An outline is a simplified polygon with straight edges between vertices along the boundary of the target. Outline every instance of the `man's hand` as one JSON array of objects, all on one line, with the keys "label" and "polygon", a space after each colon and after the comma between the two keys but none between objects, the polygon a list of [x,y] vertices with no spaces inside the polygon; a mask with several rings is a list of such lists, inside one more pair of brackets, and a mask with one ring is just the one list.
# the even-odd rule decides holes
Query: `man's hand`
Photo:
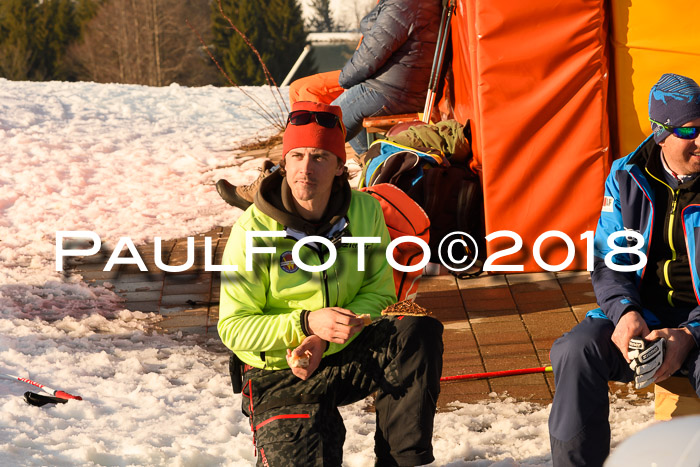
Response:
[{"label": "man's hand", "polygon": [[362,329],[364,325],[364,320],[349,310],[337,307],[330,307],[321,309],[308,313],[308,329],[315,335],[326,341],[343,344]]},{"label": "man's hand", "polygon": [[664,361],[655,374],[654,382],[659,382],[667,379],[674,373],[680,369],[688,354],[695,345],[695,341],[687,328],[665,328],[651,332],[644,338],[648,340],[655,340],[663,337],[666,340]]},{"label": "man's hand", "polygon": [[[320,363],[327,344],[319,337],[314,335],[305,338],[299,346],[295,350],[287,349],[287,361],[290,366],[292,373],[301,379],[304,380],[308,379],[318,367]],[[299,357],[308,356],[309,360],[308,366],[304,367],[292,367],[291,361],[293,354]]]},{"label": "man's hand", "polygon": [[648,339],[649,329],[639,312],[633,310],[624,314],[616,326],[611,338],[613,342],[620,350],[628,364],[632,361],[628,356],[628,348],[630,339],[638,336],[642,336]]}]

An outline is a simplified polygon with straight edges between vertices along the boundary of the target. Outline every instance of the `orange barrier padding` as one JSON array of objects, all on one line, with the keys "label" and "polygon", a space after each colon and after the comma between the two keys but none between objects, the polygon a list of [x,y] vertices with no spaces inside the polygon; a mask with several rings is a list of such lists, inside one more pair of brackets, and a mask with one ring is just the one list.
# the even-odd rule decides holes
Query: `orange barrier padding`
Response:
[{"label": "orange barrier padding", "polygon": [[700,15],[700,2],[684,2],[681,9],[670,7],[659,8],[660,3],[650,0],[612,0],[611,5],[611,23],[614,64],[613,75],[615,87],[615,106],[617,142],[612,155],[616,158],[624,156],[636,148],[651,131],[648,115],[648,98],[650,89],[664,73],[678,73],[700,82],[700,34],[696,33],[697,19]]},{"label": "orange barrier padding", "polygon": [[594,231],[602,204],[605,177],[610,167],[609,137],[607,112],[608,62],[606,43],[605,1],[570,1],[546,0],[520,3],[507,0],[460,0],[452,26],[454,54],[453,69],[456,83],[463,82],[455,91],[455,114],[461,122],[468,116],[472,119],[472,148],[482,173],[487,234],[509,230],[522,239],[523,245],[513,253],[496,260],[494,254],[513,246],[516,241],[505,237],[487,242],[487,252],[494,265],[508,265],[511,272],[521,265],[524,272],[541,272],[533,254],[536,242],[543,234],[551,236],[539,246],[539,257],[553,267],[564,263],[569,253],[565,241],[545,233],[558,230],[569,237],[575,246],[572,262],[564,269],[586,269],[587,241],[580,238],[586,231]]},{"label": "orange barrier padding", "polygon": [[338,81],[341,69],[308,76],[294,81],[289,86],[290,108],[296,101],[310,101],[330,104],[345,91],[339,84]]}]

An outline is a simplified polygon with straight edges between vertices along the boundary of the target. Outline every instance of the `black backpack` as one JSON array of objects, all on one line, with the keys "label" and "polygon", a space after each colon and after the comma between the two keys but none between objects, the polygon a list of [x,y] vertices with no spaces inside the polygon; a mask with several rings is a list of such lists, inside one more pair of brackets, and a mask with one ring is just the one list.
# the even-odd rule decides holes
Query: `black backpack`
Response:
[{"label": "black backpack", "polygon": [[[479,177],[466,166],[455,166],[446,167],[434,167],[426,171],[422,185],[422,200],[421,205],[427,213],[431,223],[430,234],[431,260],[460,271],[450,270],[457,277],[466,277],[480,274],[486,255],[483,194]],[[472,267],[464,268],[473,262]]]}]

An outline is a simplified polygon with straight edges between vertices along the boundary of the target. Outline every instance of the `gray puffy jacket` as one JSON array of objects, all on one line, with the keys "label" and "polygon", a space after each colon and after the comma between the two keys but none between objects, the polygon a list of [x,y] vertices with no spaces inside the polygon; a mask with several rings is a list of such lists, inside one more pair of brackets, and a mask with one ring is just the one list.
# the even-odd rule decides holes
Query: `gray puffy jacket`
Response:
[{"label": "gray puffy jacket", "polygon": [[440,0],[380,0],[374,9],[362,19],[360,26],[363,37],[360,45],[341,71],[339,82],[343,88],[348,89],[353,86],[362,83],[380,92],[395,102],[390,111],[395,112],[422,111],[426,96],[437,39],[442,8]]}]

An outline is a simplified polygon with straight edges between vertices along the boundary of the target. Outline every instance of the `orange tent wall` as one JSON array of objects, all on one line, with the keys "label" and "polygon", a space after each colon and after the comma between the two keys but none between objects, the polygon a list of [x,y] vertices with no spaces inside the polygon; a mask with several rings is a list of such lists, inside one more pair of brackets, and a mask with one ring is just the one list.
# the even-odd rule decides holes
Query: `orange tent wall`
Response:
[{"label": "orange tent wall", "polygon": [[[604,180],[611,163],[607,111],[608,67],[605,4],[604,0],[542,0],[538,2],[513,2],[509,0],[459,0],[452,24],[454,90],[453,101],[455,118],[462,122],[471,121],[475,164],[481,172],[484,190],[486,234],[507,230],[522,237],[523,245],[517,252],[494,261],[493,265],[510,265],[507,270],[517,270],[512,266],[523,265],[524,272],[544,270],[536,263],[533,253],[536,239],[549,230],[562,231],[575,245],[574,259],[566,269],[586,269],[587,241],[579,239],[584,232],[594,230],[602,203]],[[563,240],[552,238],[541,244],[540,257],[551,266],[562,264],[569,253]],[[488,241],[487,252],[492,259],[515,243],[512,239],[501,238]]]}]

